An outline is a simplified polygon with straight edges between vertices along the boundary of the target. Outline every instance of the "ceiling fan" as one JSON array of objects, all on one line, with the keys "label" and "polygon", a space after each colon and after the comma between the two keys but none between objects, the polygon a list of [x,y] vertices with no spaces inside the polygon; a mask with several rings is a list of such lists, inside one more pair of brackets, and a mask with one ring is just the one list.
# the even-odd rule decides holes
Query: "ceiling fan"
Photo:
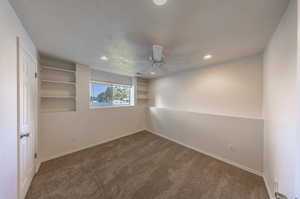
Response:
[{"label": "ceiling fan", "polygon": [[154,75],[158,73],[158,71],[160,71],[162,66],[165,62],[164,61],[163,49],[164,49],[162,46],[158,45],[153,45],[152,48],[152,54],[149,58],[149,62],[150,61],[152,65],[150,70],[148,70],[151,75]]},{"label": "ceiling fan", "polygon": [[[152,55],[148,58],[147,62],[151,64],[151,67],[146,69],[146,70],[147,71],[135,73],[139,76],[147,75],[145,76],[151,75],[151,76],[155,75],[159,75],[165,72],[167,72],[167,67],[164,67],[165,64],[166,66],[166,58],[164,54],[164,47],[160,45],[153,45],[152,48]],[[178,64],[180,63],[178,62],[177,62]]]},{"label": "ceiling fan", "polygon": [[[152,52],[150,56],[143,60],[137,60],[133,61],[125,59],[126,58],[120,57],[119,57],[115,59],[119,62],[132,63],[140,65],[146,65],[146,69],[136,73],[137,76],[158,76],[167,72],[170,65],[174,65],[187,64],[187,62],[182,60],[178,60],[175,57],[171,58],[167,60],[165,55],[164,54],[164,47],[160,45],[154,44],[156,45],[152,45]],[[177,60],[177,61],[174,62],[174,60]],[[150,68],[149,66],[150,63]]]}]

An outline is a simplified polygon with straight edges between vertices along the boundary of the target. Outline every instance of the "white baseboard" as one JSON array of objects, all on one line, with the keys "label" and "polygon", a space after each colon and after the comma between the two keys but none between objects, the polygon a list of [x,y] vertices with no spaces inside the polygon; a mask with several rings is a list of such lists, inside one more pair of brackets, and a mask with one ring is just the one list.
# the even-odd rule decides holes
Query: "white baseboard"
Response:
[{"label": "white baseboard", "polygon": [[147,129],[146,131],[147,131],[154,134],[169,140],[186,147],[201,153],[211,157],[219,160],[236,167],[262,177],[262,172],[249,168],[248,167],[232,161],[221,157],[217,155],[204,151],[191,146],[183,143],[179,141],[173,139],[166,136],[152,131]]},{"label": "white baseboard", "polygon": [[39,169],[40,169],[41,163],[39,160],[36,164],[35,171],[35,173],[38,173]]},{"label": "white baseboard", "polygon": [[275,197],[271,190],[269,185],[267,179],[263,173],[263,177],[262,175],[267,191],[269,196],[269,199],[275,199]]},{"label": "white baseboard", "polygon": [[40,164],[47,161],[61,157],[72,153],[79,152],[79,151],[87,149],[101,144],[104,144],[111,141],[124,137],[134,134],[138,133],[139,132],[144,131],[144,129],[142,130],[140,130],[133,133],[127,133],[122,135],[107,139],[97,143],[93,143],[93,144],[82,147],[72,150],[58,154],[45,158],[41,158],[39,161],[39,165]]}]

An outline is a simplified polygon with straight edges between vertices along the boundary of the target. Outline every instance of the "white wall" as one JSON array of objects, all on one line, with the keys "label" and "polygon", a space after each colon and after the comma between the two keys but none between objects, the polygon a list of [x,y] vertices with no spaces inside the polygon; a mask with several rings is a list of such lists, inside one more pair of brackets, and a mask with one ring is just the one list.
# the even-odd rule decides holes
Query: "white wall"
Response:
[{"label": "white wall", "polygon": [[181,111],[172,109],[151,107],[149,111],[149,127],[150,131],[154,132],[204,153],[254,173],[261,175],[262,168],[263,119],[250,119],[217,115],[204,114],[195,112]]},{"label": "white wall", "polygon": [[264,59],[264,106],[265,128],[264,151],[264,173],[269,187],[274,193],[274,182],[278,182],[279,191],[285,194],[290,198],[294,198],[294,180],[296,175],[295,168],[297,156],[297,136],[296,137],[297,130],[296,126],[299,118],[299,108],[298,110],[299,101],[298,96],[299,88],[297,88],[297,4],[297,0],[291,0],[288,8],[271,40],[265,52]]},{"label": "white wall", "polygon": [[261,118],[262,114],[262,56],[258,55],[256,56],[248,57],[233,61],[228,63],[216,65],[189,71],[162,78],[152,81],[151,88],[152,95],[154,96],[154,102],[155,106],[195,112],[220,114],[247,117]]},{"label": "white wall", "polygon": [[0,108],[1,112],[0,117],[0,157],[1,161],[0,172],[0,198],[11,199],[17,199],[17,153],[18,155],[17,146],[17,48],[16,37],[20,37],[24,43],[25,47],[31,52],[36,55],[36,50],[33,44],[25,30],[22,26],[14,11],[7,0],[0,0],[0,74]]},{"label": "white wall", "polygon": [[89,107],[89,90],[90,70],[88,66],[78,65],[77,68],[77,112],[47,113],[42,113],[40,116],[40,120],[39,153],[40,161],[44,161],[72,152],[76,151],[95,145],[120,137],[125,135],[132,134],[145,129],[145,108],[136,106],[132,107],[97,108],[91,109]]},{"label": "white wall", "polygon": [[228,63],[211,66],[169,76],[157,79],[151,81],[150,92],[153,99],[153,107],[150,108],[148,116],[148,129],[153,132],[158,133],[171,139],[228,162],[258,174],[261,174],[262,170],[263,120],[261,119],[262,99],[262,57],[259,55],[255,56],[243,58]]}]

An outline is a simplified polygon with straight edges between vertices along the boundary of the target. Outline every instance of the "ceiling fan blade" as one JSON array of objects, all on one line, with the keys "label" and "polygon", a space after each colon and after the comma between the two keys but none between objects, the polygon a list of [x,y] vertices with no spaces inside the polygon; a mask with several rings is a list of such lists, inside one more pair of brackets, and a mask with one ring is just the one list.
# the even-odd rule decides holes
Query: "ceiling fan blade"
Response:
[{"label": "ceiling fan blade", "polygon": [[191,63],[188,59],[178,58],[173,58],[167,57],[164,61],[169,64],[183,65],[184,64],[191,64]]},{"label": "ceiling fan blade", "polygon": [[114,62],[118,62],[130,64],[146,64],[150,62],[147,60],[131,60],[121,57],[114,57],[110,59]]}]

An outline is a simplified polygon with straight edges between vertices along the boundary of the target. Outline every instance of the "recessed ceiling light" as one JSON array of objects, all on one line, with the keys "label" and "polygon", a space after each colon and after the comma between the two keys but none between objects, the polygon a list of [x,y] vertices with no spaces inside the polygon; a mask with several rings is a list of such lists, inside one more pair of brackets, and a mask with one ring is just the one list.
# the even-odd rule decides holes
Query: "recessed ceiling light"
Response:
[{"label": "recessed ceiling light", "polygon": [[108,57],[104,56],[103,55],[100,59],[104,61],[107,61],[108,59]]},{"label": "recessed ceiling light", "polygon": [[167,3],[167,0],[153,0],[154,4],[158,6],[161,6]]},{"label": "recessed ceiling light", "polygon": [[208,54],[203,57],[204,60],[208,60],[212,58],[212,55]]}]

